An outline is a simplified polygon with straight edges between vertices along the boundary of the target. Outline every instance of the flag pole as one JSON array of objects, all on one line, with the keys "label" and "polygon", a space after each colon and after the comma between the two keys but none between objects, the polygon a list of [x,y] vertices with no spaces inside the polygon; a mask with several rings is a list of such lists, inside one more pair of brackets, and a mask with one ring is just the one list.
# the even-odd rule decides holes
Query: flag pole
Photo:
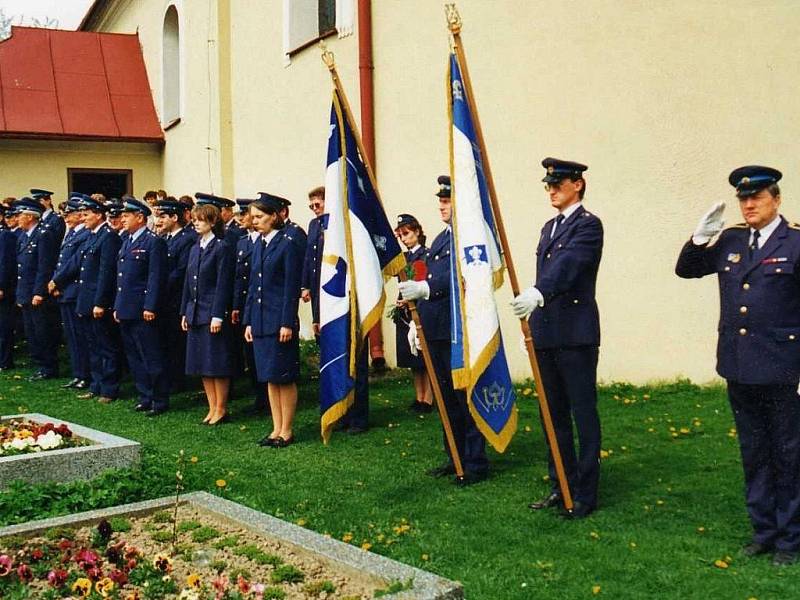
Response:
[{"label": "flag pole", "polygon": [[[445,408],[439,381],[434,370],[429,350],[415,302],[408,300],[408,305],[418,337],[424,362],[431,384],[437,407],[454,466],[456,477],[460,479],[464,477],[463,467],[454,438],[450,421]],[[360,153],[377,198],[382,203],[376,180],[369,158],[364,149],[358,128],[353,117],[347,97],[337,71],[333,53],[326,49],[325,44],[321,42],[322,58],[330,73],[332,80],[341,100],[345,117],[352,130]],[[398,275],[401,281],[405,281],[408,277],[404,268]]]},{"label": "flag pole", "polygon": [[[455,4],[446,4],[445,9],[448,26],[452,36],[452,45],[460,66],[468,104],[473,115],[475,131],[481,154],[483,167],[494,217],[505,260],[513,295],[519,295],[520,289],[498,203],[488,155],[486,148],[462,42],[460,36],[462,22]],[[573,508],[573,502],[563,465],[563,462],[554,429],[546,395],[542,380],[529,323],[524,317],[519,319],[532,372],[535,382],[540,410],[545,431],[549,444],[565,508],[570,512]]]}]

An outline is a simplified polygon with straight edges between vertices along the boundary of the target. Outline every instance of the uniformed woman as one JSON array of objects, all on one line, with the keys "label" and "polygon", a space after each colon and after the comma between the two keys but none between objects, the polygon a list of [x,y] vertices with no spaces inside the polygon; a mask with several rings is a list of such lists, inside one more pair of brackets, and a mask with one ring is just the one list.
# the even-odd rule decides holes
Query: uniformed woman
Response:
[{"label": "uniformed woman", "polygon": [[232,297],[234,268],[232,263],[233,255],[226,246],[219,209],[211,204],[203,204],[192,208],[192,221],[199,237],[190,252],[183,292],[181,327],[187,332],[186,375],[201,375],[210,410],[202,422],[212,425],[227,421],[227,402],[229,393],[230,379],[234,373],[233,341],[230,328],[229,315]]},{"label": "uniformed woman", "polygon": [[298,307],[303,257],[301,247],[293,240],[290,228],[286,228],[279,212],[284,203],[282,198],[263,193],[250,206],[254,228],[263,236],[256,244],[251,259],[250,283],[244,312],[245,338],[253,344],[258,380],[266,383],[273,424],[272,431],[260,441],[259,445],[282,448],[294,442],[292,426],[297,402],[297,389],[296,382],[299,377],[299,330]]},{"label": "uniformed woman", "polygon": [[[411,368],[414,379],[415,399],[409,407],[411,411],[424,413],[432,412],[432,394],[430,381],[421,355],[411,334],[410,328],[414,326],[407,302],[399,298],[392,316],[396,326],[396,351],[398,367]],[[394,231],[400,241],[407,249],[405,255],[415,279],[420,269],[424,269],[424,262],[427,249],[425,245],[426,237],[420,224],[415,217],[409,214],[400,214],[397,220],[397,225]]]}]

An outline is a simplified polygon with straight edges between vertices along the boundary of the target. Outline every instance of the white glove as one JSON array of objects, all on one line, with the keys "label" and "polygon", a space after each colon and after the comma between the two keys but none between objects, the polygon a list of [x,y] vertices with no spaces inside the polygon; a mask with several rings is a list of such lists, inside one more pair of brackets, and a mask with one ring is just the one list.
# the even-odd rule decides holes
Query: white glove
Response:
[{"label": "white glove", "polygon": [[511,305],[514,313],[518,318],[527,318],[533,312],[535,308],[544,306],[544,298],[540,291],[534,286],[529,287],[511,301]]},{"label": "white glove", "polygon": [[421,346],[419,338],[416,329],[416,325],[412,322],[410,325],[407,337],[411,354],[414,356],[418,356],[419,350],[421,350]]},{"label": "white glove", "polygon": [[798,389],[797,392],[799,396],[800,394],[800,382],[798,385]]},{"label": "white glove", "polygon": [[703,216],[698,224],[692,237],[692,242],[696,245],[703,245],[707,243],[714,237],[721,232],[724,226],[725,222],[722,217],[725,207],[725,202],[718,202]]},{"label": "white glove", "polygon": [[428,283],[425,281],[419,281],[407,280],[399,283],[398,288],[403,299],[411,301],[421,299],[428,299],[430,295],[430,289]]}]

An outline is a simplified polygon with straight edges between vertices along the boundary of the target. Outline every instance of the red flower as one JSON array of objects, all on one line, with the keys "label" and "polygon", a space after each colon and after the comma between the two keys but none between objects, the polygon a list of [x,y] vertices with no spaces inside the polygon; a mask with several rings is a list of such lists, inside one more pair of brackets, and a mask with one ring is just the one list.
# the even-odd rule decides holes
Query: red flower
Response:
[{"label": "red flower", "polygon": [[97,567],[92,567],[85,570],[88,578],[93,581],[97,581],[103,577],[103,574],[101,569]]},{"label": "red flower", "polygon": [[58,546],[60,551],[64,551],[68,550],[73,547],[73,542],[70,540],[65,538],[60,541]]},{"label": "red flower", "polygon": [[411,265],[413,273],[413,281],[425,281],[427,277],[427,267],[425,262],[421,260],[415,260]]},{"label": "red flower", "polygon": [[120,587],[125,585],[128,581],[128,577],[126,573],[118,569],[115,569],[110,572],[109,577],[115,584]]},{"label": "red flower", "polygon": [[137,565],[137,561],[134,559],[129,559],[125,568],[129,571],[135,569]]},{"label": "red flower", "polygon": [[67,570],[60,569],[52,570],[48,573],[47,578],[48,582],[51,586],[55,588],[59,588],[63,586],[67,580],[68,574]]},{"label": "red flower", "polygon": [[13,567],[13,559],[9,556],[5,554],[0,555],[0,577],[4,577],[10,573]]},{"label": "red flower", "polygon": [[250,590],[250,585],[248,581],[244,578],[242,574],[239,574],[237,578],[237,584],[239,591],[243,594],[248,594]]},{"label": "red flower", "polygon": [[31,553],[31,560],[33,561],[37,561],[41,560],[44,556],[44,552],[39,548],[35,548]]},{"label": "red flower", "polygon": [[20,564],[17,568],[16,572],[20,580],[24,582],[30,582],[33,578],[33,574],[29,566],[25,564]]}]

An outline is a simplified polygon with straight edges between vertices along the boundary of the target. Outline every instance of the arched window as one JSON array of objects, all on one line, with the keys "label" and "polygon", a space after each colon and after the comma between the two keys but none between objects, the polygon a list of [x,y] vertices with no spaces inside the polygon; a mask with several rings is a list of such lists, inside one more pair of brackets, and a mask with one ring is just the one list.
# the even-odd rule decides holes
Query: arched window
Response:
[{"label": "arched window", "polygon": [[162,56],[162,124],[166,128],[181,118],[181,76],[180,43],[179,21],[177,9],[174,5],[170,5],[165,13],[163,29]]}]

